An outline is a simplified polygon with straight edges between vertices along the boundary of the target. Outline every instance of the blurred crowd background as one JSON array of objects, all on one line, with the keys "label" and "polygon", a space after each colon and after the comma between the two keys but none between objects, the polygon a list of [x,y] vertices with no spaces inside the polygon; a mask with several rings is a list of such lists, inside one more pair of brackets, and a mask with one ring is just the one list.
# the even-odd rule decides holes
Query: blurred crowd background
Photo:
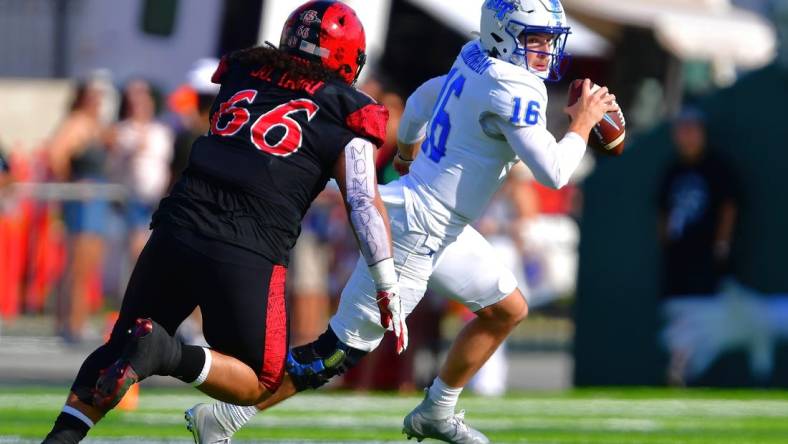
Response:
[{"label": "blurred crowd background", "polygon": [[[571,385],[645,385],[788,386],[788,129],[785,106],[788,101],[788,0],[563,0],[572,28],[568,49],[575,58],[563,81],[549,85],[548,127],[560,137],[569,122],[562,112],[570,80],[587,77],[612,89],[627,116],[627,149],[620,159],[589,154],[570,184],[557,192],[538,185],[525,167],[514,171],[477,226],[513,268],[532,308],[531,314],[478,376],[473,387],[481,394],[499,395],[524,375],[511,371],[510,357],[552,353],[568,358],[557,360]],[[218,87],[208,80],[223,53],[277,39],[285,16],[301,1],[265,0],[0,0],[0,271],[0,339],[31,318],[52,320],[41,334],[57,336],[67,345],[101,340],[107,322],[119,305],[129,272],[147,238],[150,215],[186,165],[192,140],[208,130],[208,111]],[[366,25],[369,59],[358,86],[390,110],[387,143],[377,154],[380,183],[397,179],[391,164],[398,121],[408,95],[425,80],[447,72],[460,48],[478,29],[481,0],[348,0]],[[337,189],[329,186],[307,213],[289,271],[291,326],[294,345],[310,341],[323,331],[358,254]],[[351,388],[413,390],[430,380],[448,340],[473,314],[449,302],[434,288],[409,319],[412,345],[403,357],[397,357],[389,340],[343,380]],[[198,312],[180,330],[185,341],[201,342]]]}]

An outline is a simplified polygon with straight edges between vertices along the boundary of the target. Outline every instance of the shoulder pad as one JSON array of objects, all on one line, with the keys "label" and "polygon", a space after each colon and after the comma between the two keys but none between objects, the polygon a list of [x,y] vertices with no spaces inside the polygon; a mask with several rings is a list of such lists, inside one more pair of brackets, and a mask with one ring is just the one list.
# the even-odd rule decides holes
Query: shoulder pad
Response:
[{"label": "shoulder pad", "polygon": [[359,137],[365,138],[379,147],[384,143],[388,118],[388,110],[383,106],[378,104],[371,97],[354,87],[335,80],[326,82],[326,86],[318,92],[320,100],[327,105],[335,109],[337,114],[344,117],[344,123],[347,128]]},{"label": "shoulder pad", "polygon": [[222,57],[218,66],[211,78],[211,82],[217,84],[222,84],[222,78],[229,69],[227,56],[226,55]]},{"label": "shoulder pad", "polygon": [[528,112],[537,112],[542,124],[544,124],[544,115],[546,110],[548,97],[543,81],[534,75],[524,72],[522,68],[503,62],[494,65],[489,71],[490,81],[490,111],[495,114],[518,126],[532,125],[536,123],[531,117],[526,118]]},{"label": "shoulder pad", "polygon": [[349,114],[346,119],[346,124],[348,128],[359,136],[369,140],[379,148],[384,144],[386,137],[386,130],[389,114],[387,109],[382,105],[374,103],[370,103]]}]

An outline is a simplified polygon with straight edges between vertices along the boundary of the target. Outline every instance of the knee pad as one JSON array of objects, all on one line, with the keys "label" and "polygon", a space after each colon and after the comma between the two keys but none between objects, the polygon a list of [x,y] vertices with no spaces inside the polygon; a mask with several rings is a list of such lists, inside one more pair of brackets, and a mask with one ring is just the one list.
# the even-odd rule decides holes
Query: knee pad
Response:
[{"label": "knee pad", "polygon": [[82,402],[88,405],[93,405],[93,390],[102,370],[111,365],[121,354],[125,345],[125,341],[117,339],[112,339],[95,350],[85,359],[72,385],[71,390],[78,398]]},{"label": "knee pad", "polygon": [[311,343],[293,348],[289,352],[287,356],[286,368],[292,379],[295,387],[299,392],[309,388],[316,389],[327,383],[332,378],[337,375],[341,375],[354,366],[367,352],[352,348],[341,342],[329,327],[317,340]]}]

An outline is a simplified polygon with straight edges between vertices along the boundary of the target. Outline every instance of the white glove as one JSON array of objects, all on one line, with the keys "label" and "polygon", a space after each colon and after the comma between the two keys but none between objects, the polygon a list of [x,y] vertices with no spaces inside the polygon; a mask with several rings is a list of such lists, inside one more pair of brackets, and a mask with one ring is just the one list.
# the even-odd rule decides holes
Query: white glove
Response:
[{"label": "white glove", "polygon": [[396,348],[397,353],[400,354],[408,347],[408,332],[403,313],[401,299],[399,295],[399,287],[395,285],[386,290],[377,290],[377,303],[380,313],[380,318],[381,326],[389,330],[393,330],[397,339]]},{"label": "white glove", "polygon": [[401,300],[399,293],[399,286],[393,258],[387,258],[369,267],[369,270],[375,284],[377,291],[376,301],[380,312],[380,322],[382,327],[386,329],[394,332],[397,339],[397,345],[396,349],[398,354],[402,353],[407,347],[408,343],[408,337]]}]

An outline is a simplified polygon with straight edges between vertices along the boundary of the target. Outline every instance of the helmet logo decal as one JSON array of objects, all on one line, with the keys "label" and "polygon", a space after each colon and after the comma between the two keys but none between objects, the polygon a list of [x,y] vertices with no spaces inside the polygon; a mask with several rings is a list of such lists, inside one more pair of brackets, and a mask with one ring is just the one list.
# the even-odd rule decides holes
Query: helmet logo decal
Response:
[{"label": "helmet logo decal", "polygon": [[552,8],[553,17],[558,21],[556,25],[557,26],[562,26],[561,22],[560,21],[562,15],[563,9],[561,5],[559,0],[550,0]]},{"label": "helmet logo decal", "polygon": [[491,10],[496,11],[496,18],[499,20],[504,20],[506,16],[516,9],[517,9],[519,5],[517,0],[488,0],[485,6],[486,8]]},{"label": "helmet logo decal", "polygon": [[301,20],[303,24],[308,26],[314,23],[320,23],[322,19],[320,19],[317,11],[313,10],[306,10],[302,15]]},{"label": "helmet logo decal", "polygon": [[304,26],[299,26],[296,31],[296,35],[306,40],[309,36],[309,28]]}]

